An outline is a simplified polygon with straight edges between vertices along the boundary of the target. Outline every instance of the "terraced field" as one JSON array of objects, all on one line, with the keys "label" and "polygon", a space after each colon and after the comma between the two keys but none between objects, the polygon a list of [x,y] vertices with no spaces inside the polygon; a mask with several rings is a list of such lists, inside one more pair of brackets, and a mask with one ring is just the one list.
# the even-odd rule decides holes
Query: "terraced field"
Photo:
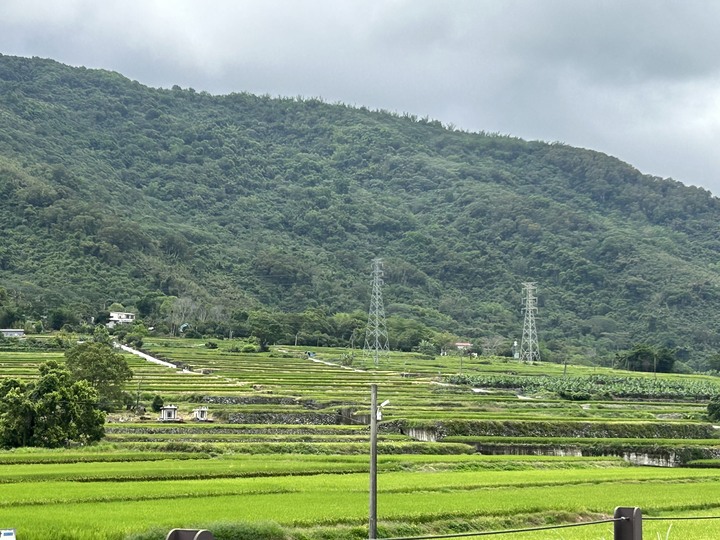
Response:
[{"label": "terraced field", "polygon": [[[640,506],[647,516],[720,514],[720,470],[711,458],[720,456],[720,437],[704,416],[706,402],[695,395],[718,387],[712,378],[639,376],[631,373],[617,396],[604,390],[579,401],[560,399],[556,386],[593,388],[590,377],[617,377],[619,373],[570,365],[564,378],[562,366],[466,358],[442,357],[430,360],[411,354],[393,354],[375,369],[370,361],[357,356],[351,366],[340,366],[344,350],[312,349],[313,357],[294,347],[281,347],[264,354],[231,352],[232,343],[219,341],[217,350],[206,348],[203,341],[149,339],[146,350],[180,367],[168,368],[128,355],[135,377],[127,389],[147,406],[156,394],[178,407],[184,423],[160,423],[153,412],[140,417],[128,412],[111,415],[101,445],[60,451],[22,450],[0,452],[0,527],[17,528],[19,538],[160,539],[173,527],[209,528],[217,538],[300,539],[367,538],[369,384],[378,383],[380,400],[390,399],[380,424],[378,497],[379,531],[382,537],[442,534],[585,521],[610,516],[616,506]],[[720,521],[704,521],[645,522],[646,538],[720,538]],[[37,365],[46,359],[63,359],[60,353],[1,352],[0,377],[34,377]],[[612,538],[611,524],[500,537],[588,539]],[[188,420],[199,405],[208,406],[213,422],[203,423]],[[639,388],[647,397],[622,397],[628,388]],[[631,462],[696,466],[638,467]],[[675,389],[672,399],[656,397],[671,387]],[[609,379],[599,379],[607,390]]]}]

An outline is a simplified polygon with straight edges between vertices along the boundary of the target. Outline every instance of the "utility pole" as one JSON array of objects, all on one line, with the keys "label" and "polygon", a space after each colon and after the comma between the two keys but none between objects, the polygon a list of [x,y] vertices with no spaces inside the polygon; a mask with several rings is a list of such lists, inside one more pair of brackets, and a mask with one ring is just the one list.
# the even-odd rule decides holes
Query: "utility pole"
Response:
[{"label": "utility pole", "polygon": [[373,356],[375,366],[378,367],[379,356],[387,356],[389,352],[388,336],[381,288],[383,284],[383,266],[382,259],[378,258],[373,260],[373,269],[372,274],[373,278],[371,299],[365,338],[365,343],[363,349],[365,356]]},{"label": "utility pole", "polygon": [[370,459],[369,514],[369,539],[373,540],[377,538],[377,439],[378,423],[382,418],[382,408],[388,405],[391,401],[387,400],[378,405],[377,398],[377,384],[371,384],[370,432]]},{"label": "utility pole", "polygon": [[523,331],[520,350],[520,360],[530,362],[540,360],[539,346],[535,321],[537,310],[537,299],[536,292],[537,288],[535,282],[524,282],[522,291],[523,293],[523,304],[524,318]]},{"label": "utility pole", "polygon": [[377,396],[377,384],[371,384],[370,432],[370,483],[369,506],[369,540],[377,539],[377,415],[378,411]]}]

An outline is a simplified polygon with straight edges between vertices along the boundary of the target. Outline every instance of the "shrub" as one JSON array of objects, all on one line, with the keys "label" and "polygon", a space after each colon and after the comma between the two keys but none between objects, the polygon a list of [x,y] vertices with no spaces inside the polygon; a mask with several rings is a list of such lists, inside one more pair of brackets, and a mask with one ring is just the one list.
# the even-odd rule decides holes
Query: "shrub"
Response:
[{"label": "shrub", "polygon": [[707,413],[709,420],[714,421],[712,422],[720,421],[720,394],[719,394],[711,397],[711,398],[707,406]]},{"label": "shrub", "polygon": [[164,404],[164,400],[163,399],[160,395],[156,395],[153,400],[151,406],[152,410],[155,412],[160,412]]}]

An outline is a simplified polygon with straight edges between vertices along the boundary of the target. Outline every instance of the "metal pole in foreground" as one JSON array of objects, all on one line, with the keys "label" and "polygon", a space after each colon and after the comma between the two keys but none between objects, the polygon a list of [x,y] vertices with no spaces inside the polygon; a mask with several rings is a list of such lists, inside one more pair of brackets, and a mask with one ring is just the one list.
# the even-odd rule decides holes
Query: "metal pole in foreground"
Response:
[{"label": "metal pole in foreground", "polygon": [[614,540],[642,540],[642,513],[640,508],[636,507],[617,507],[614,512],[614,518],[624,518],[624,521],[616,521],[614,525]]},{"label": "metal pole in foreground", "polygon": [[377,412],[378,408],[377,399],[377,384],[371,384],[370,430],[370,485],[369,508],[369,540],[377,539]]}]

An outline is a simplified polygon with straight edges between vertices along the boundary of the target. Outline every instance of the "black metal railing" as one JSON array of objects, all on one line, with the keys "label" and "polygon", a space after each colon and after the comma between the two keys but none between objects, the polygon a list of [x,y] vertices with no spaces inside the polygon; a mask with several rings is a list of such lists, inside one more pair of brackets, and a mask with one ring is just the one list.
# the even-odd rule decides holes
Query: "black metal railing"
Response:
[{"label": "black metal railing", "polygon": [[643,520],[648,521],[670,521],[715,520],[720,519],[720,516],[643,517],[641,509],[637,507],[617,507],[612,518],[584,522],[531,527],[492,531],[481,531],[434,535],[403,537],[392,537],[384,538],[380,540],[435,540],[455,538],[469,538],[485,536],[504,535],[580,527],[596,526],[604,524],[613,523],[613,540],[641,540]]}]

